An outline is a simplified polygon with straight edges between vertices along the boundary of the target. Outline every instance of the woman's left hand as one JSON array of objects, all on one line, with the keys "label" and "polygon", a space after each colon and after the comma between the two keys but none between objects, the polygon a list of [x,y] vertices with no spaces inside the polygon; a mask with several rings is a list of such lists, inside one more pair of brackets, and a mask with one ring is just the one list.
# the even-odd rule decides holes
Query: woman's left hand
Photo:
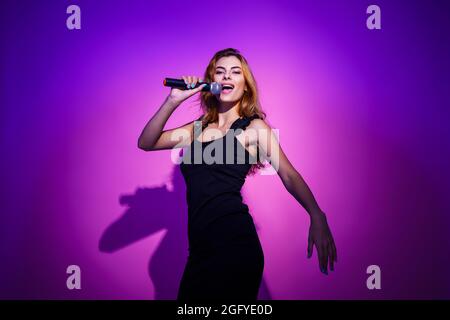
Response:
[{"label": "woman's left hand", "polygon": [[313,249],[313,245],[315,245],[318,254],[319,266],[322,273],[328,274],[327,268],[329,264],[329,266],[331,271],[334,271],[334,263],[337,262],[337,255],[335,243],[329,227],[327,221],[325,214],[321,211],[317,211],[310,214],[311,222],[309,230],[308,243],[308,258],[312,257]]}]

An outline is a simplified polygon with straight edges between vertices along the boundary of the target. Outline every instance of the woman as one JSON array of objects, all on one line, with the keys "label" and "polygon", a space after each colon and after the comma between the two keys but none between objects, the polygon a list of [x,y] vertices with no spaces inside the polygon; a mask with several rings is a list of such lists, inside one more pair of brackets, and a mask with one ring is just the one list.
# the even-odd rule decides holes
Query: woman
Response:
[{"label": "woman", "polygon": [[256,300],[263,273],[264,257],[259,239],[247,205],[243,203],[240,191],[247,175],[255,173],[257,169],[263,167],[262,159],[270,161],[286,188],[308,212],[311,221],[308,240],[308,258],[310,258],[315,244],[318,254],[320,270],[327,275],[328,265],[332,271],[337,260],[335,244],[325,216],[305,182],[286,157],[270,127],[264,120],[265,116],[260,107],[256,83],[247,61],[236,49],[229,48],[216,52],[205,71],[204,82],[221,82],[223,89],[220,94],[214,95],[209,92],[201,92],[201,103],[204,114],[198,119],[172,130],[163,130],[166,120],[183,101],[201,91],[205,84],[195,86],[203,80],[194,76],[183,76],[189,90],[182,90],[173,88],[163,104],[146,125],[139,138],[138,146],[146,151],[186,147],[180,166],[187,188],[189,256],[180,284],[177,300],[182,301]]}]

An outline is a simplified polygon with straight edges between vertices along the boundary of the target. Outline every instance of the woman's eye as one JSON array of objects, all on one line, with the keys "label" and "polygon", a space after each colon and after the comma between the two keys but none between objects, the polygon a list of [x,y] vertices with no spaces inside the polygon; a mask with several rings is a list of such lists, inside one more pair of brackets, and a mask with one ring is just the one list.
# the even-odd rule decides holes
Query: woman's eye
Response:
[{"label": "woman's eye", "polygon": [[[221,74],[225,72],[222,71],[216,71],[215,74]],[[239,71],[234,71],[233,74],[241,74],[241,72]]]}]

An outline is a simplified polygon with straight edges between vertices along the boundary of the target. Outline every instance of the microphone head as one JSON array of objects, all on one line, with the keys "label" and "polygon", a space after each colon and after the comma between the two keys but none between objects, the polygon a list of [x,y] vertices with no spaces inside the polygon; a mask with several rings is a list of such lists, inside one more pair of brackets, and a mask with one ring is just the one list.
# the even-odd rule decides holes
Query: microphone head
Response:
[{"label": "microphone head", "polygon": [[210,92],[215,95],[218,94],[220,94],[222,90],[222,85],[220,83],[216,82],[212,82],[210,85]]}]

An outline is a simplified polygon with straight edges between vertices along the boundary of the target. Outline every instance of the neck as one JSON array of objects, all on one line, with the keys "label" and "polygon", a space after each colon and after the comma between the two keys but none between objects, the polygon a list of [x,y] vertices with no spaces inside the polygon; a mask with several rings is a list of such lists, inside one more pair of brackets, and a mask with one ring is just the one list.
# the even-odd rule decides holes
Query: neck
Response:
[{"label": "neck", "polygon": [[218,127],[226,126],[229,122],[230,123],[239,117],[238,109],[239,107],[239,100],[238,102],[228,103],[223,103],[223,102],[219,105],[218,112]]},{"label": "neck", "polygon": [[221,101],[219,103],[218,109],[219,113],[223,113],[226,112],[231,109],[235,108],[237,109],[240,103],[240,101],[229,102],[225,102]]}]

